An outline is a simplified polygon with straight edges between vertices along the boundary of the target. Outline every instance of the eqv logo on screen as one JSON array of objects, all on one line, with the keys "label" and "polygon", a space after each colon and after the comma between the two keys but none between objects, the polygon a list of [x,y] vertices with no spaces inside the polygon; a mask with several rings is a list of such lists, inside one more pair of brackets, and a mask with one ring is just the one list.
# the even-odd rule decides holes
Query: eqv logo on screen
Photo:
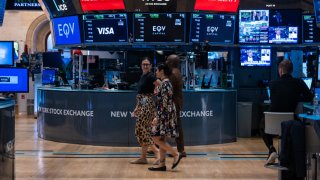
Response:
[{"label": "eqv logo on screen", "polygon": [[152,26],[153,35],[165,35],[166,33],[165,34],[166,26]]},{"label": "eqv logo on screen", "polygon": [[55,42],[57,45],[70,44],[79,44],[81,43],[79,26],[78,21],[78,17],[76,16],[69,16],[71,17],[57,18],[53,19],[54,32]]}]

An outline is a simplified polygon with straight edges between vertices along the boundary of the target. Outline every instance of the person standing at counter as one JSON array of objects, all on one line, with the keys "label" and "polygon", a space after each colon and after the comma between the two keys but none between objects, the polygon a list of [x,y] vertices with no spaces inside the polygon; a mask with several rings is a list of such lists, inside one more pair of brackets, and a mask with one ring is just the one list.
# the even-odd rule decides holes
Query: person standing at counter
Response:
[{"label": "person standing at counter", "polygon": [[[293,71],[293,63],[289,60],[284,60],[280,62],[278,67],[278,71],[280,78],[277,80],[271,81],[269,85],[270,87],[270,93],[271,101],[270,112],[295,112],[297,106],[299,102],[307,102],[312,100],[313,96],[306,84],[301,79],[297,78],[293,78],[291,74]],[[274,163],[277,157],[276,149],[273,145],[273,135],[267,134],[264,132],[265,126],[265,122],[264,117],[260,124],[260,132],[264,142],[269,150],[269,156],[266,164]]]},{"label": "person standing at counter", "polygon": [[183,130],[180,116],[180,112],[182,108],[183,104],[183,91],[182,93],[183,86],[183,82],[181,74],[179,67],[180,63],[180,59],[178,55],[173,54],[169,56],[168,57],[166,63],[172,70],[172,74],[169,77],[171,84],[172,82],[173,90],[173,100],[176,107],[177,126],[178,130],[179,136],[175,138],[175,139],[177,146],[177,151],[181,153],[183,157],[186,157],[186,153],[184,149],[184,141]]},{"label": "person standing at counter", "polygon": [[166,152],[169,152],[174,157],[173,164],[171,169],[174,169],[179,163],[183,155],[173,148],[166,142],[166,138],[174,138],[178,136],[177,129],[176,130],[177,124],[176,109],[175,105],[173,101],[173,90],[172,85],[168,77],[172,74],[171,70],[167,64],[161,64],[157,66],[156,76],[161,80],[161,84],[162,85],[158,86],[158,90],[156,94],[156,105],[157,111],[156,116],[152,122],[152,134],[154,142],[160,147],[160,164],[156,166],[148,168],[149,170],[154,171],[166,171],[166,165],[165,161],[166,156]]},{"label": "person standing at counter", "polygon": [[132,164],[148,164],[146,157],[148,148],[149,146],[156,156],[157,160],[153,163],[158,165],[159,161],[159,150],[155,145],[153,140],[151,136],[151,123],[155,116],[156,111],[155,106],[153,99],[153,95],[155,87],[158,81],[154,74],[151,72],[152,66],[151,62],[149,58],[146,57],[141,60],[141,68],[143,73],[138,83],[138,94],[136,97],[137,102],[135,108],[133,112],[133,116],[136,117],[135,135],[141,147],[141,154],[139,159],[129,162]]}]

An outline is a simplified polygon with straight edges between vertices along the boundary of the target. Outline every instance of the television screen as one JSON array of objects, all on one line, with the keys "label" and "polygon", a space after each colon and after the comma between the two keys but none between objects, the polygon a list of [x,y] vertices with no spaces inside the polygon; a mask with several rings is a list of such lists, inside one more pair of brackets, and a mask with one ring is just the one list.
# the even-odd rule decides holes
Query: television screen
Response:
[{"label": "television screen", "polygon": [[317,27],[316,20],[314,15],[303,15],[302,22],[303,20],[303,34],[303,38],[302,42],[306,44],[319,43],[320,43],[320,28]]},{"label": "television screen", "polygon": [[268,38],[269,18],[269,10],[240,10],[239,13],[239,43],[268,43]]},{"label": "television screen", "polygon": [[13,45],[14,45],[12,41],[0,41],[0,66],[13,66],[14,58],[14,49]]},{"label": "television screen", "polygon": [[270,66],[271,64],[271,51],[270,47],[241,47],[240,50],[240,62],[241,66]]},{"label": "television screen", "polygon": [[298,43],[299,35],[298,36],[299,30],[300,25],[301,27],[301,10],[291,9],[287,9],[289,10],[270,10],[269,32],[269,43],[275,43],[279,44],[288,43]]},{"label": "television screen", "polygon": [[54,33],[55,45],[61,45],[76,44],[80,44],[81,42],[79,25],[78,18],[78,16],[68,16],[70,17],[65,17],[52,19]]},{"label": "television screen", "polygon": [[227,43],[227,44],[235,42],[234,41],[234,33],[235,19],[235,15],[231,15],[209,14],[203,14],[195,13],[191,15],[190,32],[190,42],[197,43],[202,43],[206,42],[210,44]]},{"label": "television screen", "polygon": [[268,40],[269,38],[269,43],[274,43],[278,44],[287,43],[297,43],[298,41],[298,28],[299,27],[278,26],[280,27],[269,27],[269,35]]},{"label": "television screen", "polygon": [[80,0],[80,1],[82,8],[83,11],[98,11],[115,10],[124,10],[125,8],[123,0]]},{"label": "television screen", "polygon": [[134,24],[133,33],[133,39],[135,43],[185,43],[185,33],[186,15],[183,13],[135,13],[133,18],[134,18],[133,26]]},{"label": "television screen", "polygon": [[82,11],[80,6],[79,3],[74,0],[43,0],[44,3],[48,11],[51,16],[51,18],[53,18],[65,16],[70,16],[78,14],[82,14]]},{"label": "television screen", "polygon": [[42,74],[42,84],[45,85],[53,85],[55,84],[56,76],[56,70],[54,69],[43,69]]},{"label": "television screen", "polygon": [[239,1],[241,0],[230,0],[226,1],[216,0],[196,0],[194,10],[214,11],[223,12],[237,12],[238,7],[239,5]]},{"label": "television screen", "polygon": [[0,92],[15,92],[13,93],[20,92],[28,92],[29,90],[29,84],[28,69],[26,68],[0,68]]},{"label": "television screen", "polygon": [[111,44],[120,43],[128,43],[128,36],[127,15],[123,13],[121,14],[108,14],[86,15],[82,15],[83,25],[83,30],[84,42],[87,43],[113,43]]}]

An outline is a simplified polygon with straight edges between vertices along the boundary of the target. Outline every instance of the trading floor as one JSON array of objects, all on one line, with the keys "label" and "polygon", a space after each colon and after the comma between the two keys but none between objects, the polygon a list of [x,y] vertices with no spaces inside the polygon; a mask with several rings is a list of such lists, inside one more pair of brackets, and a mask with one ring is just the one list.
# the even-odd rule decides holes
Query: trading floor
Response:
[{"label": "trading floor", "polygon": [[[169,170],[165,172],[154,172],[148,171],[148,167],[152,166],[153,157],[148,158],[149,165],[136,165],[128,163],[139,156],[139,147],[116,147],[100,146],[82,145],[61,143],[49,141],[38,138],[36,120],[32,117],[16,116],[16,154],[15,167],[17,180],[36,179],[118,179],[225,179],[223,180],[232,179],[256,179],[277,179],[278,172],[275,170],[264,168],[264,163],[267,156],[267,152],[265,147],[261,138],[239,138],[236,143],[231,143],[218,145],[196,146],[186,146],[187,158],[182,159],[181,164],[173,171]],[[167,166],[171,167],[172,158],[167,157]]]}]

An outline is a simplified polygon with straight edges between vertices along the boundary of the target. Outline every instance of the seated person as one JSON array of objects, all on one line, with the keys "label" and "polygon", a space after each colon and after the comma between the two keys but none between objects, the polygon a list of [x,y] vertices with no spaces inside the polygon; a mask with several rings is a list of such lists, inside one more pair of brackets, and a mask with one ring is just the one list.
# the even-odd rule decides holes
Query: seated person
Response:
[{"label": "seated person", "polygon": [[100,71],[96,72],[93,76],[92,81],[91,79],[90,84],[91,88],[98,88],[102,87],[105,83],[104,71],[103,73],[103,71]]},{"label": "seated person", "polygon": [[[280,78],[276,80],[271,81],[269,85],[270,89],[270,93],[271,105],[269,111],[274,112],[295,112],[297,106],[299,102],[307,102],[313,100],[313,95],[310,91],[306,84],[299,78],[293,78],[291,74],[293,70],[293,65],[291,61],[287,60],[282,60],[278,67],[278,71]],[[273,145],[273,135],[267,134],[264,132],[265,126],[265,122],[264,117],[260,123],[260,133],[263,139],[263,140],[269,151],[269,155],[266,164],[270,164],[274,163],[277,157],[276,149]]]}]

